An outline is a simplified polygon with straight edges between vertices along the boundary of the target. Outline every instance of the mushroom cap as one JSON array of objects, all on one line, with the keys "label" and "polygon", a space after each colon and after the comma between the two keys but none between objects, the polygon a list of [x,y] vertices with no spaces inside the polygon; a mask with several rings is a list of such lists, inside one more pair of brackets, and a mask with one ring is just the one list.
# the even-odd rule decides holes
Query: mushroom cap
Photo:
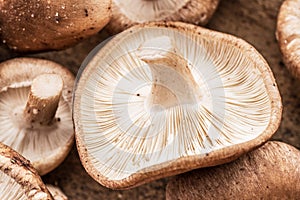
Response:
[{"label": "mushroom cap", "polygon": [[134,25],[154,21],[180,21],[200,25],[206,25],[212,16],[216,9],[219,3],[219,0],[179,0],[175,1],[171,0],[166,1],[156,0],[112,0],[112,16],[110,21],[107,26],[108,31],[112,33],[117,33],[122,31]]},{"label": "mushroom cap", "polygon": [[34,169],[29,160],[26,159],[14,150],[4,144],[0,143],[0,180],[1,178],[0,187],[0,199],[17,199],[21,200],[25,199],[42,200],[51,200],[53,199],[43,182],[37,171]]},{"label": "mushroom cap", "polygon": [[75,44],[83,39],[95,34],[107,24],[110,18],[111,12],[111,0],[93,0],[83,1],[73,0],[69,1],[65,0],[61,1],[37,0],[8,0],[0,2],[0,33],[2,41],[14,50],[26,52],[27,51],[39,51],[63,49]]},{"label": "mushroom cap", "polygon": [[282,4],[279,11],[278,15],[277,22],[276,36],[279,43],[280,49],[283,57],[283,61],[293,76],[299,79],[300,77],[300,16],[299,12],[300,8],[300,0],[285,0]]},{"label": "mushroom cap", "polygon": [[177,199],[175,200],[184,199],[246,199],[297,199],[300,195],[300,151],[292,146],[282,142],[270,141],[259,148],[244,155],[232,162],[219,166],[195,170],[172,178],[168,183],[166,190],[166,200]]},{"label": "mushroom cap", "polygon": [[46,184],[46,186],[49,191],[53,197],[54,200],[68,200],[67,196],[63,193],[59,187],[49,184]]},{"label": "mushroom cap", "polygon": [[[30,160],[33,165],[42,176],[57,167],[65,158],[73,145],[74,135],[71,111],[71,102],[74,79],[74,75],[64,67],[52,61],[34,58],[16,58],[0,63],[0,119],[0,126],[2,127],[0,131],[0,141],[16,150],[26,158]],[[22,114],[26,104],[31,84],[34,78],[41,74],[48,74],[59,74],[63,81],[63,90],[55,116],[55,122],[48,126],[37,126],[33,128],[29,128],[23,123]]]},{"label": "mushroom cap", "polygon": [[[115,36],[101,48],[96,48],[84,63],[77,80],[73,95],[73,117],[75,129],[75,137],[81,161],[87,172],[96,180],[107,187],[120,189],[133,187],[160,178],[177,174],[197,168],[217,165],[231,161],[248,151],[268,140],[274,133],[280,124],[282,108],[281,99],[273,74],[264,58],[249,44],[243,40],[230,35],[210,30],[193,25],[179,22],[154,22],[149,24],[137,25]],[[145,62],[141,60],[138,54],[144,53],[145,60],[149,52],[158,57],[162,55],[174,55],[174,58],[185,58],[189,64],[175,66],[174,71],[171,69],[158,73],[160,80],[169,85],[153,94],[156,86],[152,83],[159,81],[153,76],[154,72],[149,68],[150,58]],[[167,87],[180,89],[189,79],[194,79],[194,85],[187,91],[180,94],[169,92]],[[163,41],[162,37],[167,38],[177,45],[177,49],[170,53],[163,53],[171,51],[169,41]],[[168,104],[168,98],[183,98],[176,104]],[[185,100],[185,94],[192,96],[193,92],[199,96]],[[156,105],[151,105],[151,100],[156,101],[160,94],[161,98]],[[152,42],[153,48],[149,47]],[[172,62],[173,58],[167,61]]]}]

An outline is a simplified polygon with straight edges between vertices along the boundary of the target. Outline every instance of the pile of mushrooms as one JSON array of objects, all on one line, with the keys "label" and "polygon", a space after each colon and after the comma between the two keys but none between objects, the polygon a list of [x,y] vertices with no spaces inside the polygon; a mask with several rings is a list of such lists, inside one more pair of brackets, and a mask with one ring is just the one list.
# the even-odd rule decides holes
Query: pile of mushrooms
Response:
[{"label": "pile of mushrooms", "polygon": [[4,1],[0,1],[0,37],[3,43],[5,43],[11,48],[18,51],[40,51],[61,49],[69,47],[90,36],[95,34],[105,26],[109,21],[111,14],[111,0],[87,0],[83,1],[73,0],[64,0],[60,1],[48,0],[8,0]]},{"label": "pile of mushrooms", "polygon": [[198,168],[217,165],[231,161],[254,148],[261,145],[269,139],[277,129],[280,123],[282,108],[281,100],[274,77],[266,61],[253,47],[246,42],[233,36],[180,22],[154,22],[132,27],[114,37],[101,48],[96,48],[85,62],[87,64],[78,75],[78,81],[74,89],[73,116],[77,146],[82,163],[86,170],[93,178],[106,187],[117,189],[131,188],[156,179],[181,173]]},{"label": "pile of mushrooms", "polygon": [[219,0],[167,0],[163,1],[159,0],[112,0],[112,14],[111,19],[107,27],[107,30],[112,33],[117,33],[122,31],[134,25],[154,21],[180,21],[200,25],[206,25],[214,13],[219,4]]},{"label": "pile of mushrooms", "polygon": [[[0,199],[47,199],[66,200],[67,198],[58,187],[44,184],[40,176],[52,171],[66,158],[74,142],[74,128],[77,148],[82,165],[90,176],[104,186],[114,189],[129,189],[157,179],[172,176],[166,190],[167,199],[222,199],[285,198],[294,199],[300,197],[300,151],[285,143],[268,141],[277,130],[281,120],[282,108],[281,98],[271,70],[262,55],[252,46],[243,40],[236,37],[197,26],[207,24],[219,4],[219,0],[181,0],[177,1],[141,0],[95,0],[79,1],[24,0],[20,1],[0,1],[0,40],[14,50],[24,52],[55,50],[65,49],[99,32],[105,25],[110,33],[123,32],[95,48],[83,63],[73,92],[74,76],[68,69],[52,61],[34,58],[16,58],[0,63],[0,150],[1,188]],[[285,0],[279,10],[276,34],[285,64],[295,77],[300,78],[300,35],[299,16],[300,0]]]},{"label": "pile of mushrooms", "polygon": [[292,146],[282,142],[270,141],[259,148],[242,156],[236,160],[230,163],[214,167],[195,170],[178,176],[171,179],[167,185],[166,196],[166,200],[205,199],[290,199],[298,199],[300,196],[300,151]]},{"label": "pile of mushrooms", "polygon": [[0,63],[0,128],[0,141],[14,149],[32,162],[33,166],[37,169],[40,175],[44,175],[58,166],[65,158],[69,152],[73,144],[74,138],[74,134],[71,113],[71,102],[74,79],[73,74],[68,70],[62,66],[52,61],[34,58],[16,58]]},{"label": "pile of mushrooms", "polygon": [[278,14],[276,35],[283,57],[283,60],[286,66],[290,71],[295,78],[300,78],[300,17],[299,13],[300,7],[300,0],[286,0],[282,4]]}]

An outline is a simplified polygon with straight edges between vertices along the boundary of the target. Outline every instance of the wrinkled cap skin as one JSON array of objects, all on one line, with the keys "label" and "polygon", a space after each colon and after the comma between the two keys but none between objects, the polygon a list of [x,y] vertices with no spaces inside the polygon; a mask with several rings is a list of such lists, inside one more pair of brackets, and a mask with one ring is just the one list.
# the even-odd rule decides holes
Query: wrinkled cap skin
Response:
[{"label": "wrinkled cap skin", "polygon": [[103,28],[109,21],[111,13],[111,0],[90,0],[86,1],[68,0],[59,1],[39,0],[0,0],[0,37],[3,43],[5,43],[12,49],[23,52],[34,51],[40,51],[64,49],[79,42],[83,39],[95,34]]},{"label": "wrinkled cap skin", "polygon": [[219,0],[179,0],[175,1],[171,0],[163,0],[165,1],[157,0],[112,0],[112,16],[107,28],[111,33],[117,33],[122,31],[134,25],[154,21],[180,21],[194,24],[199,25],[206,25],[210,19],[213,15],[219,3]]},{"label": "wrinkled cap skin", "polygon": [[264,58],[250,45],[243,40],[230,35],[213,31],[193,25],[180,22],[153,22],[147,24],[135,26],[119,34],[113,38],[100,49],[96,48],[86,60],[87,64],[78,75],[78,80],[73,96],[73,116],[77,146],[81,161],[87,172],[96,180],[105,186],[116,189],[130,188],[160,178],[182,173],[193,169],[217,165],[231,161],[268,140],[274,133],[280,124],[282,108],[281,99],[273,74]]},{"label": "wrinkled cap skin", "polygon": [[35,200],[53,200],[53,198],[44,184],[41,178],[35,168],[31,165],[30,161],[26,159],[14,150],[4,144],[0,143],[0,176],[1,180],[0,185],[0,199],[11,199],[28,200],[26,199]]},{"label": "wrinkled cap skin", "polygon": [[243,199],[247,200],[256,199],[298,199],[300,195],[300,151],[294,147],[285,143],[274,141],[270,141],[259,148],[242,156],[235,161],[230,163],[214,167],[195,170],[194,171],[179,175],[171,179],[168,184],[166,190],[166,200],[205,199]]},{"label": "wrinkled cap skin", "polygon": [[277,23],[276,36],[279,43],[280,49],[282,53],[284,63],[294,77],[300,79],[300,16],[299,12],[300,8],[300,0],[285,0],[282,4],[279,11],[278,16]]},{"label": "wrinkled cap skin", "polygon": [[[0,112],[1,120],[0,141],[16,150],[25,157],[30,160],[34,167],[39,171],[40,175],[44,175],[59,165],[67,155],[73,144],[74,136],[73,125],[71,115],[71,102],[74,79],[74,75],[68,70],[62,66],[52,61],[34,58],[14,58],[0,63]],[[34,78],[42,74],[55,74],[59,75],[63,81],[63,85],[62,92],[58,107],[54,117],[54,121],[49,125],[40,125],[29,126],[24,121],[24,112],[26,103],[28,99],[31,84]]]}]

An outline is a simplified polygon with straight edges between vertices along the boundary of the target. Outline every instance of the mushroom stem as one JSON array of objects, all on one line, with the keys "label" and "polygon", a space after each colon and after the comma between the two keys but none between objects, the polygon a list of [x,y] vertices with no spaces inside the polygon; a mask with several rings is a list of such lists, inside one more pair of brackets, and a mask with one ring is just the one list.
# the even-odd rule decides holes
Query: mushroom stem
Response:
[{"label": "mushroom stem", "polygon": [[63,80],[59,75],[55,74],[43,74],[38,76],[33,80],[28,98],[26,106],[24,112],[24,117],[27,123],[31,124],[35,123],[39,123],[41,125],[47,125],[51,123],[55,115],[58,105],[62,93],[63,85]]},{"label": "mushroom stem", "polygon": [[188,61],[180,55],[178,50],[173,41],[169,37],[165,36],[161,36],[143,43],[139,48],[137,54],[140,59],[146,63],[147,63],[151,70],[153,82],[151,95],[150,95],[148,100],[147,100],[150,105],[155,105],[157,104],[166,108],[184,104],[194,104],[198,102],[201,97],[199,87],[196,82],[188,64]]}]

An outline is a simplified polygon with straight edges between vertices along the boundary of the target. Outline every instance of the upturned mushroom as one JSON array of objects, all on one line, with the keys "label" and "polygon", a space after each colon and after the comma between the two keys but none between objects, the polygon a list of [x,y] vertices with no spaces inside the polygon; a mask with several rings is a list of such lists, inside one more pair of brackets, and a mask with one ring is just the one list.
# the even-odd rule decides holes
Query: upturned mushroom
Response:
[{"label": "upturned mushroom", "polygon": [[122,31],[134,25],[154,21],[181,21],[194,24],[205,26],[213,15],[219,3],[219,0],[168,0],[164,1],[158,0],[112,0],[112,16],[110,21],[107,26],[108,31],[112,33],[117,33]]},{"label": "upturned mushroom", "polygon": [[85,1],[71,0],[54,1],[48,0],[2,0],[0,3],[0,37],[3,43],[5,43],[12,49],[25,52],[30,51],[35,51],[56,50],[66,48],[77,43],[85,38],[95,34],[107,24],[110,18],[111,12],[111,0],[89,0]]},{"label": "upturned mushroom", "polygon": [[242,199],[246,200],[257,199],[298,199],[300,196],[300,151],[294,147],[285,143],[272,141],[245,155],[230,163],[214,167],[195,170],[194,171],[179,175],[170,180],[166,189],[166,200],[205,199]]},{"label": "upturned mushroom", "polygon": [[16,58],[0,63],[0,128],[0,141],[16,150],[26,158],[30,160],[39,173],[43,175],[54,169],[64,160],[72,146],[74,138],[74,134],[71,113],[71,102],[74,77],[72,73],[60,65],[51,61],[34,58]]},{"label": "upturned mushroom", "polygon": [[0,144],[0,190],[0,199],[6,200],[13,199],[23,200],[27,199],[38,200],[54,200],[44,184],[36,169],[34,169],[29,160],[26,159],[18,153],[9,147],[1,143]]},{"label": "upturned mushroom", "polygon": [[82,163],[88,173],[97,181],[107,187],[118,189],[130,188],[156,179],[181,173],[197,168],[217,165],[231,161],[248,151],[260,145],[271,137],[280,124],[282,108],[280,95],[272,72],[264,58],[250,45],[243,40],[230,35],[210,30],[193,25],[179,22],[154,22],[149,24],[137,25],[117,35],[105,44],[100,46],[92,52],[78,76],[78,81],[74,90],[73,105],[73,116],[77,146]]},{"label": "upturned mushroom", "polygon": [[277,20],[277,24],[276,35],[280,48],[283,57],[283,61],[286,66],[289,70],[293,76],[299,79],[300,77],[300,17],[299,13],[300,7],[300,0],[285,0],[282,4],[279,11]]}]

